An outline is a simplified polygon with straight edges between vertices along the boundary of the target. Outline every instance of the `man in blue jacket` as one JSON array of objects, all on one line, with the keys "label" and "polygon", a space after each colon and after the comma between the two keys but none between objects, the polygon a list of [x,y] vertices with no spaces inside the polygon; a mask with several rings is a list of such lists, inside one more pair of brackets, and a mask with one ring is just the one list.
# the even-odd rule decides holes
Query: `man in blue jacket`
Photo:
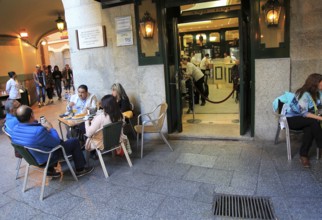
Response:
[{"label": "man in blue jacket", "polygon": [[[93,171],[93,167],[85,167],[86,162],[79,143],[78,139],[70,139],[64,142],[60,138],[57,132],[53,127],[51,123],[46,121],[42,124],[35,122],[35,117],[32,109],[29,106],[23,105],[17,109],[17,118],[19,122],[14,128],[12,134],[12,141],[13,143],[38,149],[48,151],[61,144],[64,148],[67,155],[72,155],[76,170],[76,175],[79,177],[87,174]],[[48,159],[49,154],[44,154],[34,151],[29,151],[34,157],[39,164],[45,164]],[[51,167],[48,174],[54,174],[51,176],[56,176],[55,172],[53,167]],[[53,159],[57,159],[60,155],[59,151],[54,153]]]},{"label": "man in blue jacket", "polygon": [[6,115],[5,124],[5,129],[7,133],[11,136],[12,136],[12,131],[15,126],[19,123],[18,119],[16,117],[16,111],[20,106],[21,105],[19,101],[12,99],[13,100],[8,99],[5,104]]}]

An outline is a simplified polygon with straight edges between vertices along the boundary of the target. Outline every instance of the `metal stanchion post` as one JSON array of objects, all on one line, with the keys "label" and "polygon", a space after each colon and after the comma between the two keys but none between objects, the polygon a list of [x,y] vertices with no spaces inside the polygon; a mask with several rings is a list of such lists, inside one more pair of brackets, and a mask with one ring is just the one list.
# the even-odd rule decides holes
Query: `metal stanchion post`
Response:
[{"label": "metal stanchion post", "polygon": [[194,84],[192,76],[190,79],[191,81],[191,87],[192,93],[191,91],[192,97],[191,96],[192,100],[192,107],[193,119],[188,119],[187,122],[190,123],[196,124],[201,122],[201,120],[199,119],[195,119],[195,109],[194,94]]}]

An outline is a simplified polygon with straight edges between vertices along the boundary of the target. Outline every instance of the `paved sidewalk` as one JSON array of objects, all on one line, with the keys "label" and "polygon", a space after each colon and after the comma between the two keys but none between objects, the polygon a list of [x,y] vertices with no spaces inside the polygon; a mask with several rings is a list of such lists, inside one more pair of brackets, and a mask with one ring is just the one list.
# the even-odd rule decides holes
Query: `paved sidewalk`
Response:
[{"label": "paved sidewalk", "polygon": [[[229,194],[271,196],[278,219],[322,219],[322,190],[321,186],[322,176],[321,168],[322,162],[313,159],[316,150],[312,148],[312,169],[302,169],[296,154],[291,162],[287,162],[285,142],[275,146],[270,142],[261,143],[253,141],[246,142],[236,141],[169,141],[174,149],[174,153],[163,143],[154,141],[147,142],[143,159],[139,159],[136,148],[132,157],[133,167],[129,167],[125,158],[106,156],[105,159],[110,177],[105,179],[98,161],[94,161],[96,169],[90,175],[79,178],[78,182],[73,181],[71,175],[63,164],[64,176],[60,179],[48,179],[48,184],[45,189],[45,201],[39,202],[41,177],[38,172],[32,170],[32,175],[28,184],[28,191],[22,194],[22,187],[24,168],[22,168],[20,178],[15,181],[15,159],[8,139],[1,132],[0,139],[0,146],[2,150],[0,154],[0,171],[2,175],[0,182],[0,219],[214,219],[212,212],[213,193],[225,193]],[[293,148],[299,147],[295,140]]]}]

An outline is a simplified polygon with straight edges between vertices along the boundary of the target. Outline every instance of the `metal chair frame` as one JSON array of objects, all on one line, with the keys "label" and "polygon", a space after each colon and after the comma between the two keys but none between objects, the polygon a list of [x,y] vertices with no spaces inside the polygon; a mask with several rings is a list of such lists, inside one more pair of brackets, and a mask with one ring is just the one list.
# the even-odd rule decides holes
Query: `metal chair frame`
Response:
[{"label": "metal chair frame", "polygon": [[[138,147],[139,138],[139,134],[141,134],[141,159],[143,156],[143,149],[144,137],[144,133],[159,133],[160,136],[163,141],[167,144],[169,148],[170,148],[172,152],[173,150],[171,146],[165,137],[162,132],[162,128],[164,123],[165,117],[167,113],[167,107],[168,107],[167,103],[162,103],[155,107],[151,112],[138,115],[138,118],[137,125],[134,127],[137,133],[137,145]],[[155,113],[160,108],[160,112],[158,118],[154,119],[153,118],[153,117]],[[151,127],[155,129],[153,131],[149,131],[145,130],[146,127]],[[150,120],[144,120],[141,125],[140,124],[140,120],[144,117],[146,117]],[[141,129],[138,127],[141,126]],[[162,111],[163,108],[163,113]]]},{"label": "metal chair frame", "polygon": [[[282,130],[285,130],[286,136],[287,157],[289,161],[290,160],[292,159],[291,146],[291,142],[290,137],[291,133],[298,134],[302,134],[303,132],[303,130],[294,130],[289,128],[287,120],[287,117],[279,112],[274,112],[274,115],[278,118],[277,122],[277,130],[276,132],[274,144],[278,144],[279,140],[279,137],[281,129],[280,123],[284,123],[285,128]],[[317,148],[317,153],[316,158],[318,161],[320,156],[319,148]],[[284,109],[284,104],[283,107]]]},{"label": "metal chair frame", "polygon": [[[17,157],[16,167],[16,175],[15,179],[18,179],[20,168],[22,160],[22,157],[18,157],[15,155],[16,159]],[[6,135],[9,139],[11,142],[11,137],[9,133],[7,133],[7,131],[5,129],[5,125],[3,125],[2,130],[5,135],[6,133]]]},{"label": "metal chair frame", "polygon": [[[17,145],[19,144],[12,143],[12,145],[23,157],[26,160],[27,164],[24,180],[22,192],[25,192],[28,179],[29,172],[29,168],[43,172],[41,191],[39,199],[42,201],[44,196],[44,189],[49,165],[53,163],[55,161],[50,161],[52,154],[58,150],[62,149],[63,156],[75,181],[79,181],[70,163],[63,147],[60,145],[54,148],[50,151],[45,151],[25,146]],[[29,151],[34,151],[45,154],[49,154],[47,162],[45,168],[42,168],[42,165],[38,163]]]},{"label": "metal chair frame", "polygon": [[[103,142],[104,148],[105,149],[101,150],[97,148],[95,149],[99,159],[105,178],[106,178],[110,177],[107,171],[105,163],[102,156],[103,155],[121,147],[123,150],[128,163],[130,167],[133,167],[132,163],[125,146],[120,140],[122,130],[123,122],[124,121],[119,121],[117,122],[105,125],[104,127],[96,131],[91,137],[95,136],[98,133],[103,131]],[[87,162],[89,159],[89,153],[87,153],[86,158],[87,156]]]}]

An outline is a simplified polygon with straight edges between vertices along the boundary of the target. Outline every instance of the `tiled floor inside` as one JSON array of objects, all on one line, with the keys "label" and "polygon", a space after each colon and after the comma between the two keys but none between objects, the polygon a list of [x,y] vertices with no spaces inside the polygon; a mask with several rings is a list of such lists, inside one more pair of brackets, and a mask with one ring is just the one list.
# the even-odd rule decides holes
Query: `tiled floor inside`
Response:
[{"label": "tiled floor inside", "polygon": [[[312,147],[312,168],[308,169],[302,168],[298,160],[297,150],[299,146],[299,138],[292,139],[293,161],[287,161],[285,141],[275,146],[272,141],[268,142],[245,141],[185,140],[170,140],[173,152],[163,143],[156,140],[152,141],[146,141],[143,159],[140,159],[134,143],[132,143],[134,152],[132,156],[133,168],[129,167],[125,159],[108,155],[104,157],[110,177],[105,179],[98,161],[91,161],[96,168],[91,174],[80,178],[78,182],[74,181],[65,164],[62,164],[63,176],[59,179],[48,179],[45,191],[45,201],[39,201],[41,177],[38,172],[33,171],[25,193],[22,192],[22,186],[25,162],[23,163],[19,179],[15,180],[15,170],[16,160],[13,154],[13,150],[7,137],[0,133],[0,171],[2,175],[0,181],[0,219],[214,219],[212,212],[212,203],[214,193],[267,196],[271,198],[278,219],[322,219],[322,161],[314,159],[315,151]],[[63,112],[64,104],[55,103],[35,110],[37,116],[44,115],[50,120],[55,120],[58,114]]]}]

